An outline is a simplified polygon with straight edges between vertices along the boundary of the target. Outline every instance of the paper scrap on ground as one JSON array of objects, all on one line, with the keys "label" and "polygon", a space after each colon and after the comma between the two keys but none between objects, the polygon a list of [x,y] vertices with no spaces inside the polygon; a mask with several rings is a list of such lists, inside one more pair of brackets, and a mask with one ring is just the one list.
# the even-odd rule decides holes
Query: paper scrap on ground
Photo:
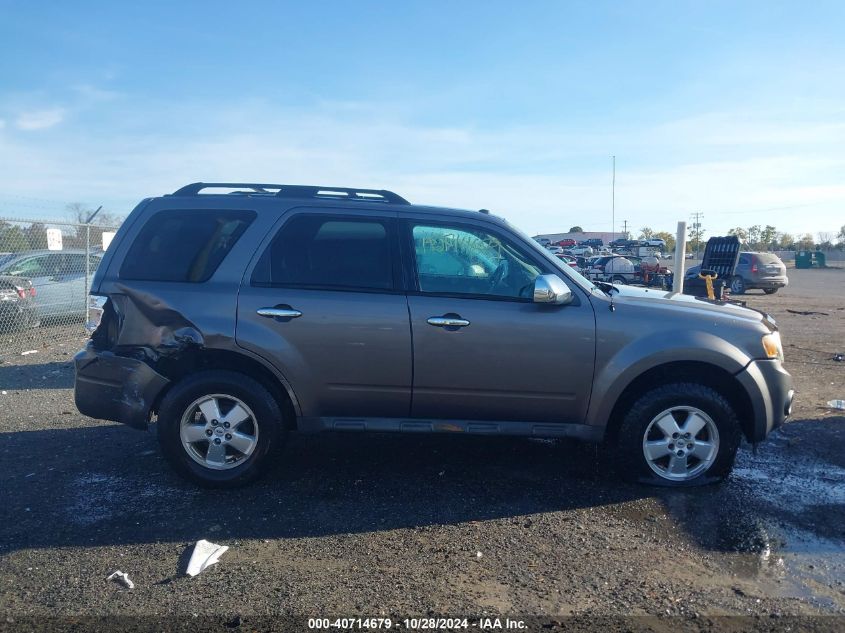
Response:
[{"label": "paper scrap on ground", "polygon": [[129,589],[134,589],[134,584],[131,580],[127,574],[119,570],[118,570],[113,573],[107,577],[107,580],[115,580],[121,583]]},{"label": "paper scrap on ground", "polygon": [[203,539],[196,543],[186,570],[187,575],[192,577],[197,575],[210,566],[218,562],[220,556],[228,550],[228,546],[215,544]]},{"label": "paper scrap on ground", "polygon": [[22,352],[21,353],[20,355],[23,356],[29,355],[37,353],[37,350],[30,350]]}]

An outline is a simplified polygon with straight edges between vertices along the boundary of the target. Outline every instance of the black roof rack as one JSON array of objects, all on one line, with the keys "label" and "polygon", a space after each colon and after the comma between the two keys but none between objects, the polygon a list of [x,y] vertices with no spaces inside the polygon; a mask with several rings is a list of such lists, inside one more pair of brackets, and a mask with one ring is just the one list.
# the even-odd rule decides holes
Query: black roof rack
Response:
[{"label": "black roof rack", "polygon": [[351,200],[400,204],[410,204],[407,200],[395,193],[387,190],[377,190],[353,188],[255,183],[196,182],[185,186],[174,192],[172,196],[198,196],[203,189],[215,188],[236,189],[229,195],[248,195],[271,196],[286,198],[310,198]]}]

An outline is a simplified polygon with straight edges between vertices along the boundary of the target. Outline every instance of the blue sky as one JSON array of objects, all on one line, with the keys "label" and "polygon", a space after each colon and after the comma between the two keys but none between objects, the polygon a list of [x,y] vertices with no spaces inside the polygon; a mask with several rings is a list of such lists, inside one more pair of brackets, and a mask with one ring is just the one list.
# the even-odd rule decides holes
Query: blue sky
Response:
[{"label": "blue sky", "polygon": [[709,236],[733,227],[768,223],[791,233],[838,231],[845,221],[845,2],[632,2],[248,2],[0,2],[0,214],[23,216],[62,210],[64,203],[82,201],[126,213],[141,197],[166,193],[195,180],[245,180],[391,188],[415,202],[490,209],[532,233],[559,231],[577,223],[589,230],[611,230],[610,155],[617,155],[616,224],[667,230],[701,210]]}]

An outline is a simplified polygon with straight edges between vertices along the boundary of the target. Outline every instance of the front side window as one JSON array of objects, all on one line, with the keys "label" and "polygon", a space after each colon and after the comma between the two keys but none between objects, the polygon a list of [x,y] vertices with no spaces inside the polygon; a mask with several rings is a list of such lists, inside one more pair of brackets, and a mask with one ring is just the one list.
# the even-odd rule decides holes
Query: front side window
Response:
[{"label": "front side window", "polygon": [[135,239],[121,267],[120,274],[121,279],[200,283],[208,280],[255,217],[254,212],[238,210],[179,210],[158,212],[150,218]]},{"label": "front side window", "polygon": [[443,226],[418,224],[412,228],[413,244],[419,288],[423,293],[435,293],[477,295],[519,299],[531,299],[534,281],[543,271],[529,259],[521,249],[495,235],[484,230],[466,226]]},{"label": "front side window", "polygon": [[282,227],[258,262],[251,278],[254,286],[277,286],[376,291],[388,291],[394,288],[393,262],[391,244],[392,227],[390,221],[377,218],[364,218],[311,214],[294,216]]}]

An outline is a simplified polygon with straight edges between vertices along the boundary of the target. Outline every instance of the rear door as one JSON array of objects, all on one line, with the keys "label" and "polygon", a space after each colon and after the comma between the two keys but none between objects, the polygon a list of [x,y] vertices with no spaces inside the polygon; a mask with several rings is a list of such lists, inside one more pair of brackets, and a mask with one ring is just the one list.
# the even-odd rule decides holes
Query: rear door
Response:
[{"label": "rear door", "polygon": [[410,409],[412,357],[407,301],[401,282],[395,212],[320,209],[297,209],[284,215],[273,235],[269,236],[241,287],[238,306],[237,344],[268,359],[286,377],[299,401],[304,417],[406,417]]},{"label": "rear door", "polygon": [[533,282],[539,274],[556,273],[566,282],[567,276],[504,232],[487,223],[477,224],[450,219],[439,221],[422,218],[403,223],[405,259],[413,283],[408,298],[414,342],[414,382],[412,412],[414,418],[435,419],[582,423],[591,391],[595,350],[595,326],[593,310],[585,294],[568,282],[576,296],[575,303],[563,307],[532,302]]}]

